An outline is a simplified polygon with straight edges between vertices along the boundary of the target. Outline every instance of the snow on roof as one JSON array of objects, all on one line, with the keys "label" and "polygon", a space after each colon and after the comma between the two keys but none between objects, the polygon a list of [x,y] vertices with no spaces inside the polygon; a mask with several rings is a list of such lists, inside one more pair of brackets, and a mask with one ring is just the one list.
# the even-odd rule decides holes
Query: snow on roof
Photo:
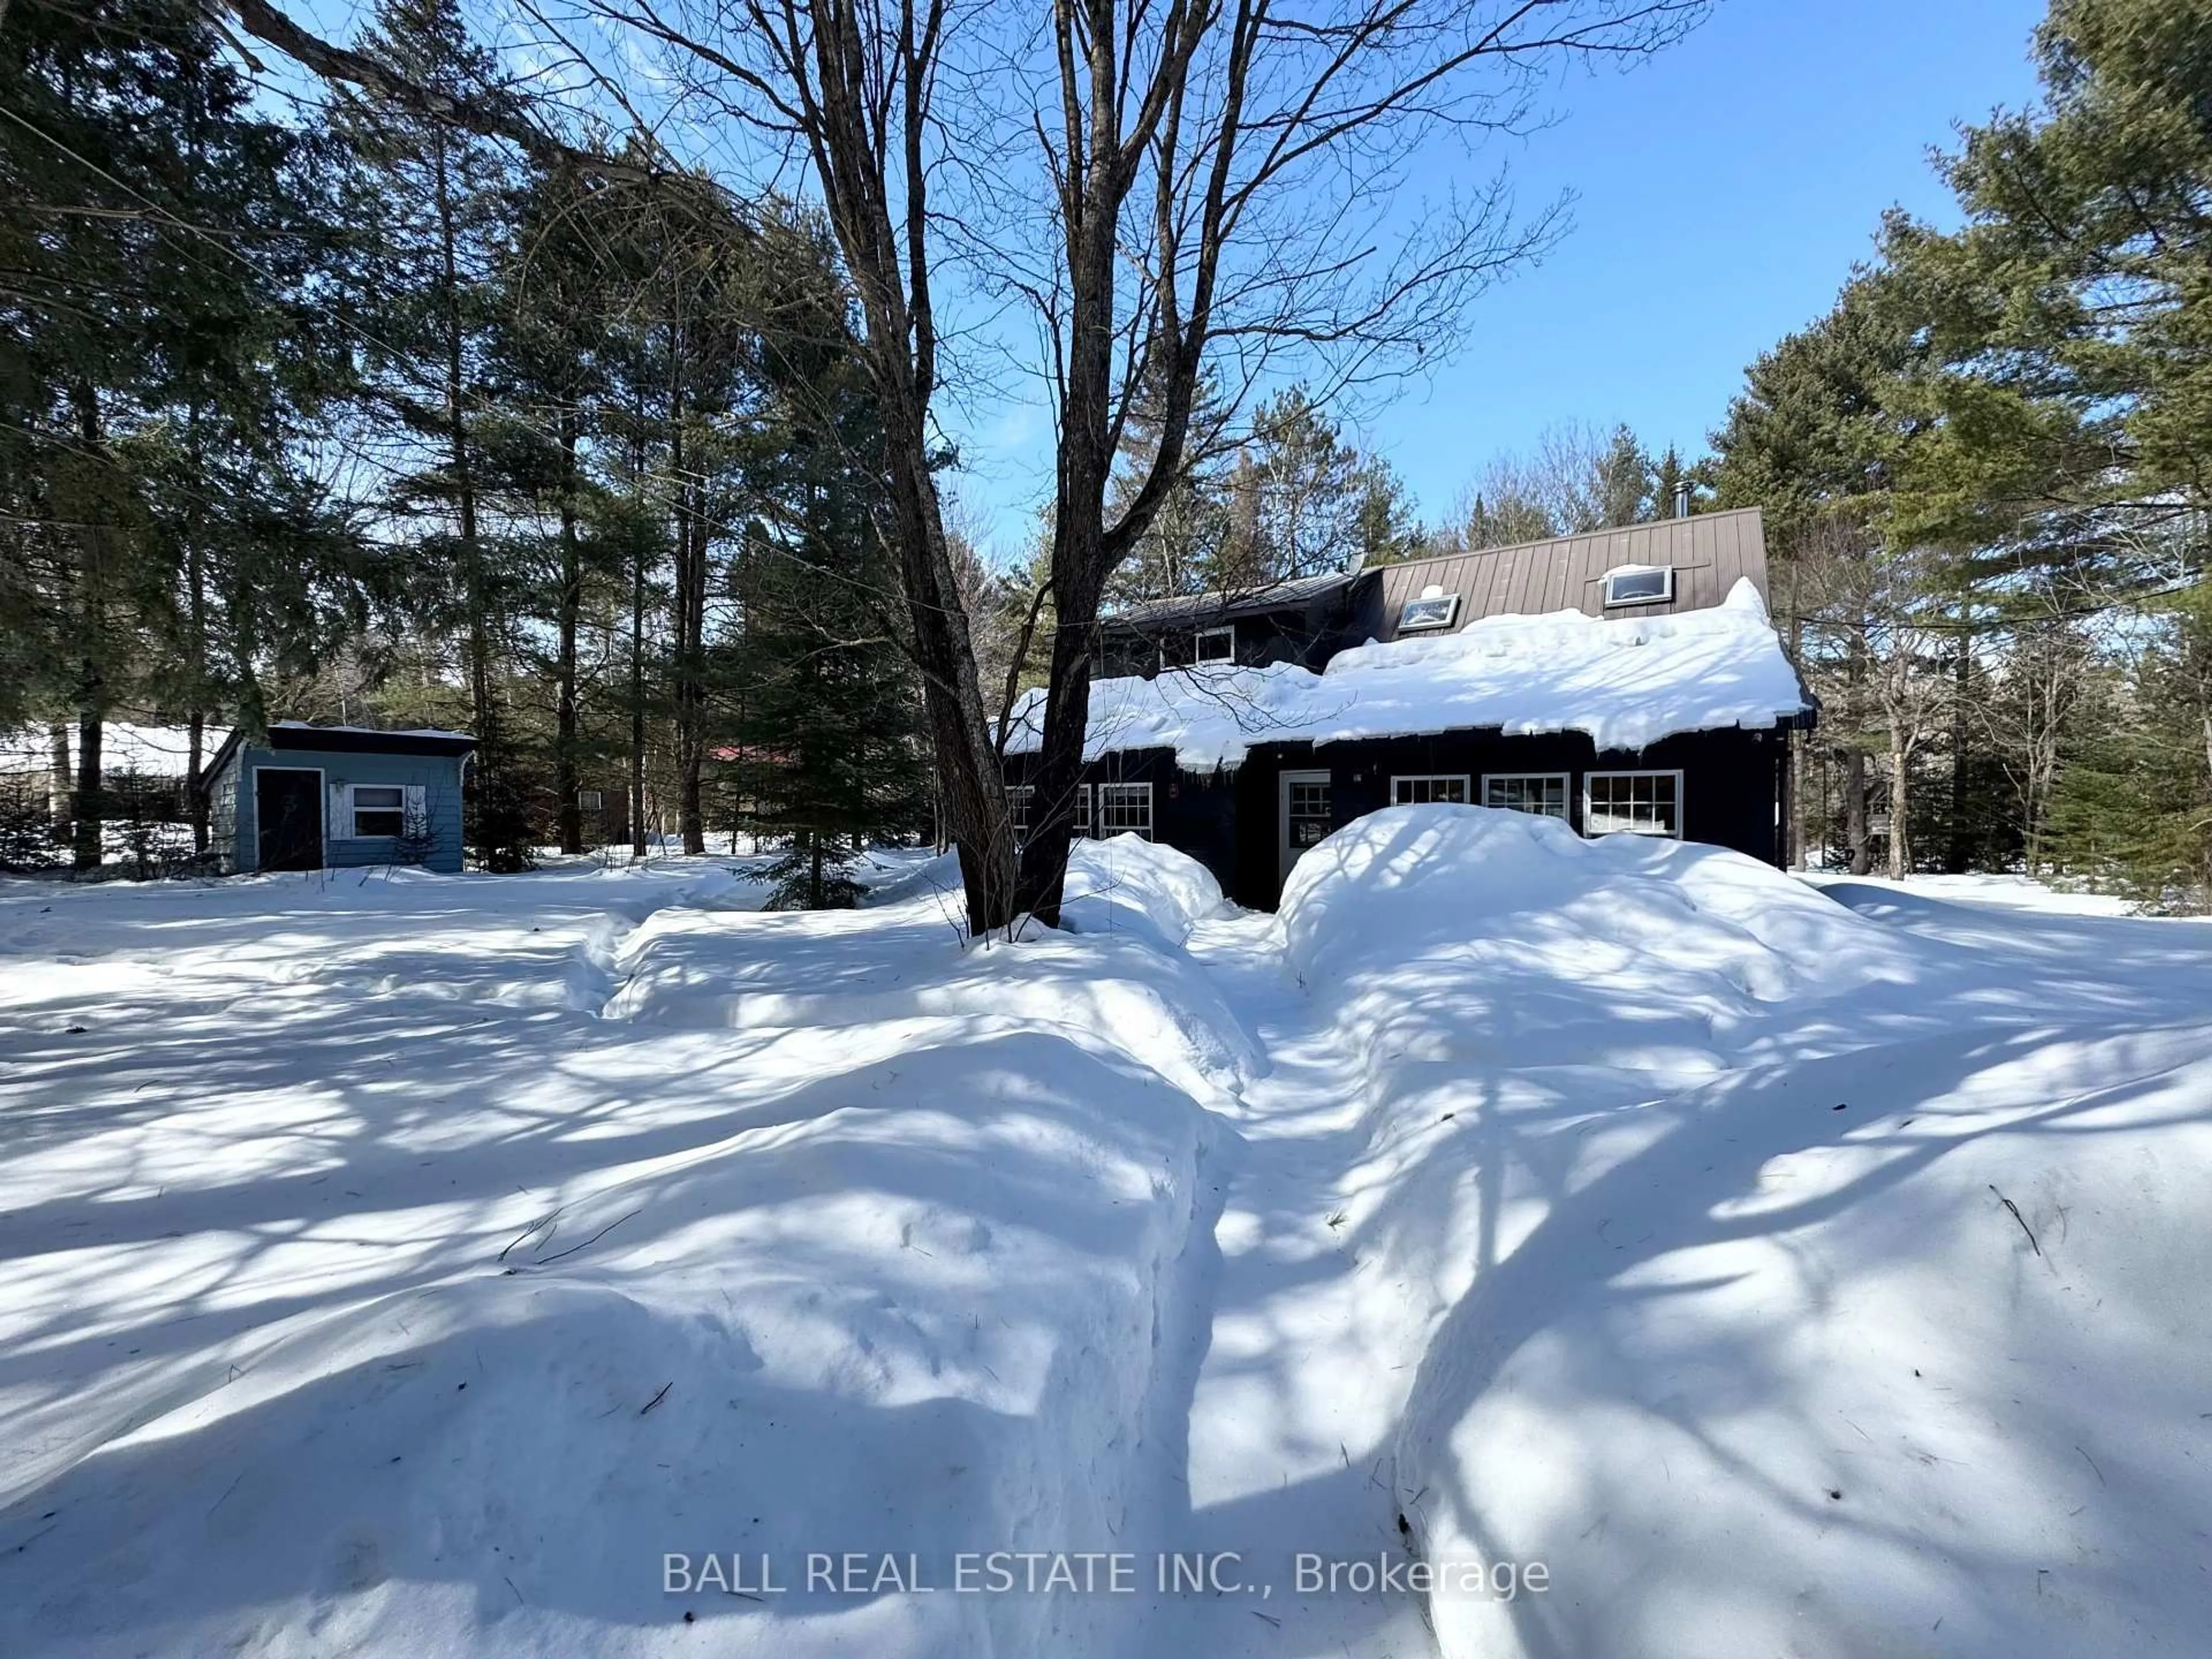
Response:
[{"label": "snow on roof", "polygon": [[[1361,646],[1338,654],[1320,675],[1293,665],[1205,668],[1144,678],[1102,679],[1092,684],[1086,756],[1154,747],[1173,747],[1182,768],[1200,772],[1239,764],[1253,744],[1300,738],[1316,743],[1492,728],[1512,735],[1583,731],[1602,750],[1638,750],[1674,733],[1735,727],[1769,728],[1808,707],[1753,585],[1741,578],[1720,606],[1669,615],[1598,619],[1577,611],[1478,618],[1455,632]],[[1030,752],[1039,747],[1044,691],[1029,691],[1014,708],[1008,751]]]},{"label": "snow on roof", "polygon": [[436,728],[386,728],[345,725],[327,725],[296,720],[283,720],[271,723],[271,730],[281,729],[311,731],[320,733],[340,732],[387,737],[407,737],[455,739],[468,742],[475,742],[472,734]]}]

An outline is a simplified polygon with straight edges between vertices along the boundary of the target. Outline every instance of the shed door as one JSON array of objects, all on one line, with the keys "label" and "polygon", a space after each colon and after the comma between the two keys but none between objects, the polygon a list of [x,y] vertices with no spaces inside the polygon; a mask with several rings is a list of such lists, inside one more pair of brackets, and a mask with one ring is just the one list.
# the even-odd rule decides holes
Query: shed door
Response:
[{"label": "shed door", "polygon": [[1325,838],[1330,833],[1332,798],[1330,775],[1327,770],[1285,771],[1279,775],[1280,874],[1285,880],[1303,853]]},{"label": "shed door", "polygon": [[255,771],[255,785],[258,868],[264,871],[313,871],[323,866],[323,832],[320,773],[313,769],[260,768]]}]

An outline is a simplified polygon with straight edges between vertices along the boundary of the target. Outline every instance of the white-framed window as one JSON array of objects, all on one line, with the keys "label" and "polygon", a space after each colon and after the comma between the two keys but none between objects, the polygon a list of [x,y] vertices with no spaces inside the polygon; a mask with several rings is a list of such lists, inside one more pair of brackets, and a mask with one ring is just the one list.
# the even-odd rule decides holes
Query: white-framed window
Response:
[{"label": "white-framed window", "polygon": [[1393,805],[1445,803],[1465,805],[1470,800],[1468,775],[1394,775],[1391,779],[1391,800]]},{"label": "white-framed window", "polygon": [[1674,599],[1674,571],[1672,567],[1621,566],[1606,573],[1604,579],[1603,605],[1608,607],[1669,602]]},{"label": "white-framed window", "polygon": [[1455,618],[1460,596],[1456,593],[1448,593],[1432,586],[1418,597],[1407,600],[1401,608],[1398,625],[1400,634],[1448,629]]},{"label": "white-framed window", "polygon": [[1483,775],[1482,802],[1487,807],[1528,811],[1569,822],[1569,773]]},{"label": "white-framed window", "polygon": [[1219,663],[1233,663],[1235,659],[1235,631],[1233,626],[1225,625],[1197,630],[1194,644],[1194,661],[1200,664]]},{"label": "white-framed window", "polygon": [[586,813],[598,813],[602,811],[604,807],[603,792],[597,790],[579,790],[578,803],[580,811]]},{"label": "white-framed window", "polygon": [[1680,838],[1682,832],[1682,772],[1676,770],[1590,772],[1583,777],[1583,833],[1592,836],[1611,833],[1632,833]]},{"label": "white-framed window", "polygon": [[[1011,822],[1018,839],[1025,837],[1033,826],[1036,791],[1034,785],[1008,786]],[[1092,836],[1093,787],[1088,784],[1078,786],[1075,805],[1075,814],[1072,834],[1083,838]]]},{"label": "white-framed window", "polygon": [[406,833],[409,790],[402,785],[348,785],[345,811],[342,820],[347,839],[398,838]]},{"label": "white-framed window", "polygon": [[1136,783],[1103,783],[1097,786],[1097,833],[1102,838],[1129,831],[1148,840],[1153,837],[1152,785],[1148,782]]}]

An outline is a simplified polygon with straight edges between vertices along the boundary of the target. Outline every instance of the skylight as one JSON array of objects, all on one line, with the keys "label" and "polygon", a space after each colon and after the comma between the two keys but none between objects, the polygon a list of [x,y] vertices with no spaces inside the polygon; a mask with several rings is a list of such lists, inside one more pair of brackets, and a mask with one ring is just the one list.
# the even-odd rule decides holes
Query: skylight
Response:
[{"label": "skylight", "polygon": [[1607,572],[1604,577],[1604,605],[1608,607],[1670,602],[1674,596],[1674,574],[1672,567],[1623,566]]},{"label": "skylight", "polygon": [[1448,628],[1455,619],[1459,599],[1457,593],[1447,593],[1438,586],[1430,586],[1419,597],[1407,600],[1401,610],[1398,628],[1400,633],[1435,630]]}]

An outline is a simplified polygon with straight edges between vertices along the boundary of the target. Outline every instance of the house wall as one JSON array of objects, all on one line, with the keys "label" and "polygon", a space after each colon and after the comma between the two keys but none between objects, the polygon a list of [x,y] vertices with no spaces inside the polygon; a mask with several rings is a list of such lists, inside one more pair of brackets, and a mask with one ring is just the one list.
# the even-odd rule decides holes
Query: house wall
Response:
[{"label": "house wall", "polygon": [[228,811],[230,830],[214,843],[226,855],[226,869],[247,872],[258,867],[253,776],[260,768],[319,769],[323,774],[325,868],[338,869],[389,864],[395,860],[396,847],[392,838],[356,840],[342,836],[328,804],[331,786],[344,784],[422,786],[432,847],[424,866],[449,873],[463,869],[462,757],[289,749],[276,750],[246,745],[237,750],[213,783],[211,820],[220,822]]},{"label": "house wall", "polygon": [[1364,641],[1365,635],[1351,634],[1364,601],[1360,597],[1376,585],[1376,573],[1369,572],[1357,581],[1304,604],[1236,615],[1225,619],[1179,618],[1172,622],[1103,623],[1097,670],[1102,678],[1128,675],[1151,678],[1160,672],[1163,659],[1168,669],[1188,667],[1194,663],[1197,633],[1224,626],[1234,629],[1236,664],[1249,667],[1289,661],[1318,671],[1338,649]]},{"label": "house wall", "polygon": [[[1170,749],[1113,753],[1084,769],[1083,781],[1150,781],[1153,786],[1155,838],[1191,854],[1212,872],[1231,899],[1249,908],[1272,908],[1280,895],[1280,774],[1285,770],[1328,770],[1332,786],[1332,830],[1389,805],[1394,775],[1467,775],[1472,799],[1480,802],[1482,775],[1498,773],[1569,774],[1569,822],[1583,830],[1583,778],[1591,770],[1680,770],[1682,774],[1682,811],[1685,838],[1723,846],[1774,864],[1781,860],[1778,820],[1786,773],[1786,733],[1730,730],[1678,735],[1639,751],[1598,751],[1585,734],[1519,736],[1468,731],[1314,745],[1302,743],[1258,745],[1236,770],[1203,775],[1181,770]],[[1008,781],[1027,782],[1036,756],[1008,757]]]},{"label": "house wall", "polygon": [[237,860],[238,793],[237,750],[234,750],[220,769],[209,775],[203,783],[208,795],[209,849],[217,869],[228,873],[239,868]]},{"label": "house wall", "polygon": [[1285,769],[1327,769],[1332,776],[1332,830],[1390,805],[1391,779],[1401,775],[1466,775],[1472,799],[1479,804],[1483,775],[1503,773],[1566,773],[1569,776],[1570,823],[1583,831],[1583,779],[1591,770],[1680,770],[1684,838],[1729,848],[1773,864],[1781,861],[1778,822],[1786,766],[1786,732],[1731,730],[1678,734],[1638,751],[1598,751],[1585,733],[1515,736],[1469,731],[1313,745],[1304,744],[1267,744],[1255,749],[1237,772],[1234,873],[1224,884],[1238,903],[1271,908],[1279,897],[1279,774]]},{"label": "house wall", "polygon": [[[1237,866],[1237,814],[1236,774],[1226,772],[1209,775],[1185,772],[1177,767],[1172,749],[1161,749],[1115,752],[1083,769],[1080,782],[1093,786],[1108,782],[1146,782],[1152,785],[1153,838],[1191,854],[1212,871],[1226,888]],[[1031,752],[1007,757],[1006,775],[1010,786],[1030,782],[1038,757]]]}]

